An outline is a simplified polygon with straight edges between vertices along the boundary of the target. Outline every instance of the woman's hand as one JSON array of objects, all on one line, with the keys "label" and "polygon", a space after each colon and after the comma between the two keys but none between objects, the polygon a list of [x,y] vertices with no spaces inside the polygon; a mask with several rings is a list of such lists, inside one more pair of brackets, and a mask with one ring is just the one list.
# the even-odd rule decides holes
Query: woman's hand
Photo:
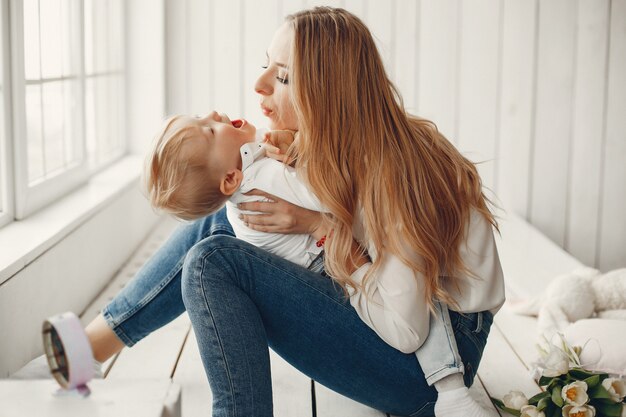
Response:
[{"label": "woman's hand", "polygon": [[237,207],[241,210],[261,212],[263,214],[242,214],[242,220],[249,227],[254,230],[265,232],[287,234],[307,234],[311,235],[315,238],[321,238],[323,232],[321,227],[322,223],[322,217],[320,213],[297,206],[266,192],[255,189],[244,194],[262,196],[272,201],[270,202],[252,202],[240,203]]},{"label": "woman's hand", "polygon": [[290,130],[273,130],[265,133],[264,138],[266,153],[267,156],[273,159],[277,160],[286,164],[290,164],[292,161],[287,160],[285,154],[295,139],[297,132]]}]

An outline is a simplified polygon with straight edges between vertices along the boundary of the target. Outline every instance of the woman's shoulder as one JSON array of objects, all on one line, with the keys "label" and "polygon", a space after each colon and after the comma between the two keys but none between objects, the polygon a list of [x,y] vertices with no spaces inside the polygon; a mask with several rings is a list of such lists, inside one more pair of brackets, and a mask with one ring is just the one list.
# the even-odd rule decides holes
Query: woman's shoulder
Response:
[{"label": "woman's shoulder", "polygon": [[479,210],[475,208],[471,208],[469,222],[466,229],[466,239],[468,243],[485,240],[494,241],[494,229],[492,225]]}]

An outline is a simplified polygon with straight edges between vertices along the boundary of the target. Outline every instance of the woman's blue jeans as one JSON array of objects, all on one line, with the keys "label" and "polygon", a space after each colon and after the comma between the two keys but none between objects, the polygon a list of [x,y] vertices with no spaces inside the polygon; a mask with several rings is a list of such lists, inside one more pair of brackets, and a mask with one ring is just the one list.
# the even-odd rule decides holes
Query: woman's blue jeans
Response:
[{"label": "woman's blue jeans", "polygon": [[[223,212],[180,227],[131,282],[103,311],[104,317],[119,337],[130,346],[187,310],[191,319],[213,395],[213,416],[272,416],[272,396],[268,346],[299,370],[318,382],[348,397],[382,411],[401,416],[432,416],[437,391],[429,385],[415,354],[404,354],[386,344],[359,318],[340,288],[324,274],[313,272],[234,238]],[[488,312],[463,315],[450,311],[450,321],[465,370],[465,384],[471,385],[485,345],[492,319]]]}]

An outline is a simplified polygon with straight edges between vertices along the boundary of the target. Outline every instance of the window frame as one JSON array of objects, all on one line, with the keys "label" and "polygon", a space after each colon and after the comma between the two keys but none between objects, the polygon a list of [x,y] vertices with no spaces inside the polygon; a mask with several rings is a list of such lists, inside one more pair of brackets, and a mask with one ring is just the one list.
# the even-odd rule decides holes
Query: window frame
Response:
[{"label": "window frame", "polygon": [[[23,2],[19,0],[11,0],[10,15],[11,23],[12,83],[13,132],[14,154],[14,204],[15,210],[14,215],[17,220],[22,219],[69,192],[88,180],[89,172],[86,158],[84,154],[81,163],[58,174],[33,185],[29,185],[28,170],[26,111],[25,99],[26,87],[24,54],[23,11]],[[79,119],[84,120],[84,98],[80,97],[82,103],[79,107],[81,114]],[[80,134],[84,139],[84,126],[82,126]],[[83,1],[79,2],[82,14]],[[81,86],[83,92],[80,96],[84,96],[84,86]],[[83,60],[83,50],[79,60]]]},{"label": "window frame", "polygon": [[[11,79],[12,137],[7,141],[13,145],[12,190],[13,218],[19,220],[26,218],[31,214],[69,193],[88,181],[92,176],[115,163],[128,154],[129,146],[126,128],[125,109],[126,105],[125,90],[127,65],[124,49],[121,53],[121,64],[119,90],[120,100],[118,108],[108,109],[118,113],[118,130],[124,136],[120,148],[105,156],[105,161],[92,166],[92,157],[87,150],[87,132],[86,83],[88,79],[95,79],[97,75],[87,74],[85,68],[85,0],[78,0],[80,21],[78,23],[78,32],[82,35],[77,41],[79,45],[77,59],[80,64],[77,76],[59,79],[59,80],[77,78],[80,91],[78,99],[77,134],[80,144],[79,161],[55,175],[48,176],[29,184],[28,138],[26,115],[26,86],[36,84],[42,85],[48,81],[34,83],[27,81],[25,76],[24,43],[24,9],[22,0],[0,0],[9,4],[10,17],[10,51]],[[125,2],[121,0],[122,24],[124,29],[126,9]],[[121,40],[121,47],[125,49],[125,30]],[[103,156],[96,154],[96,159]]]},{"label": "window frame", "polygon": [[13,163],[12,133],[11,82],[11,73],[10,69],[11,55],[9,29],[9,0],[0,0],[0,228],[14,220],[14,213],[13,186],[14,182],[13,173]]}]

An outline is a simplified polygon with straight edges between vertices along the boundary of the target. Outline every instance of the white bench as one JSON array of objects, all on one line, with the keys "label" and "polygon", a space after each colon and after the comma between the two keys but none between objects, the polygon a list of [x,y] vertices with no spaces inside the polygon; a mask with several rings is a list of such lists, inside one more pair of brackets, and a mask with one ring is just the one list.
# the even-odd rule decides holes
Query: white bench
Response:
[{"label": "white bench", "polygon": [[[211,395],[188,316],[185,314],[130,349],[126,349],[104,364],[105,380],[96,382],[93,387],[94,391],[109,386],[130,387],[152,381],[157,385],[169,381],[174,384],[155,397],[156,409],[168,417],[193,417],[211,415]],[[529,396],[538,392],[539,388],[529,375],[531,364],[536,358],[535,343],[535,319],[512,314],[505,305],[496,317],[472,391],[486,407],[492,407],[488,396],[501,397],[512,389],[522,390]],[[517,216],[511,216],[501,221],[502,239],[498,238],[498,245],[506,280],[508,298],[531,297],[534,288],[543,288],[549,278],[580,266],[578,262]],[[271,351],[275,417],[306,416],[331,417],[369,416],[384,417],[385,414],[357,403],[340,395],[313,381],[293,368]],[[136,252],[109,285],[81,316],[84,323],[88,323],[134,274],[143,263],[167,237],[175,225],[173,221],[165,220]],[[179,401],[177,387],[180,387],[181,397]],[[117,380],[115,384],[108,384],[109,380]]]},{"label": "white bench", "polygon": [[[515,215],[508,215],[501,223],[501,237],[497,238],[498,249],[505,277],[507,300],[528,299],[544,288],[553,277],[580,267],[582,264],[522,219]],[[541,391],[530,375],[533,362],[537,360],[538,354],[535,344],[537,339],[536,328],[536,318],[517,315],[511,312],[507,302],[496,316],[494,322],[477,376],[491,397],[501,398],[512,389],[523,391],[529,398]]]}]

